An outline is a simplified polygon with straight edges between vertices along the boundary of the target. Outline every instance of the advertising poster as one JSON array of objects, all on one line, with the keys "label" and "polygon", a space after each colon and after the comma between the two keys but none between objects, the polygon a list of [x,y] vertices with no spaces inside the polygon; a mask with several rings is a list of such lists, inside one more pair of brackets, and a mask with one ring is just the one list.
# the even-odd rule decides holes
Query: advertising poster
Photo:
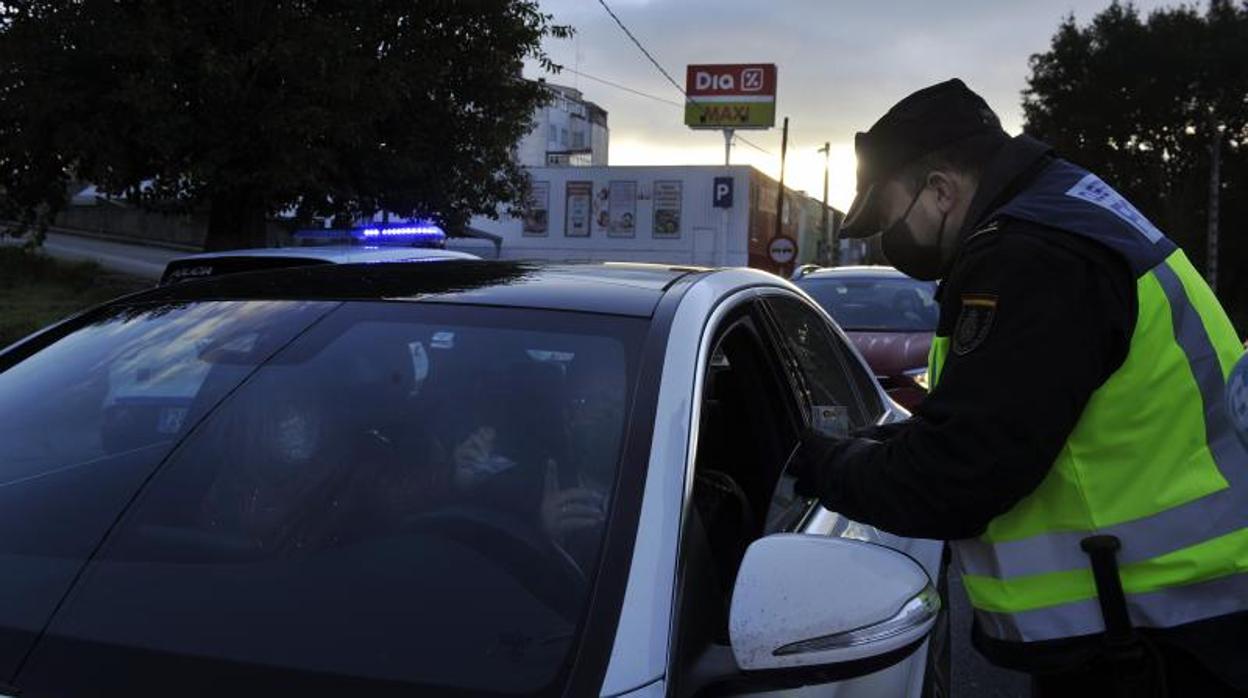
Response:
[{"label": "advertising poster", "polygon": [[611,237],[635,237],[635,230],[637,191],[637,181],[612,181],[609,185],[608,210],[609,219],[608,232]]},{"label": "advertising poster", "polygon": [[523,235],[528,236],[546,236],[549,228],[549,182],[540,181],[532,183],[530,199],[524,212],[523,225]]},{"label": "advertising poster", "polygon": [[654,211],[653,220],[653,237],[658,238],[679,238],[681,229],[681,214],[683,189],[681,181],[658,181],[654,183],[653,207]]},{"label": "advertising poster", "polygon": [[565,237],[589,237],[591,220],[593,186],[592,182],[581,181],[579,182],[568,182],[566,186]]}]

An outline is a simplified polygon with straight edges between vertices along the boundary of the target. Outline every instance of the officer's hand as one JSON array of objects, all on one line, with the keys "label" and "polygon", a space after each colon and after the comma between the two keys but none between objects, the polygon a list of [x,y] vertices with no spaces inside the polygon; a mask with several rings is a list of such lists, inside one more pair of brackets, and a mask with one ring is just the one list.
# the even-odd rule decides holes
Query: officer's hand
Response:
[{"label": "officer's hand", "polygon": [[823,481],[832,457],[845,440],[827,436],[814,431],[807,431],[802,437],[798,450],[788,469],[788,473],[795,478],[794,490],[799,496],[817,498],[823,490]]}]

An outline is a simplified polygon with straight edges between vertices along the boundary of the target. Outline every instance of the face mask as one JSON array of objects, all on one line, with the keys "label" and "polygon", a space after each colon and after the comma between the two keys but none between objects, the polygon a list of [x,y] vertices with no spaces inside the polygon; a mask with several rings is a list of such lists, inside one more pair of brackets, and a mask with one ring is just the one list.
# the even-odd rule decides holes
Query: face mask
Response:
[{"label": "face mask", "polygon": [[912,228],[907,224],[907,219],[925,188],[917,192],[901,218],[884,230],[881,239],[883,252],[888,261],[895,267],[912,278],[928,281],[937,279],[942,271],[941,252],[947,217],[947,213],[943,215],[935,244],[931,245],[924,244],[917,239]]}]

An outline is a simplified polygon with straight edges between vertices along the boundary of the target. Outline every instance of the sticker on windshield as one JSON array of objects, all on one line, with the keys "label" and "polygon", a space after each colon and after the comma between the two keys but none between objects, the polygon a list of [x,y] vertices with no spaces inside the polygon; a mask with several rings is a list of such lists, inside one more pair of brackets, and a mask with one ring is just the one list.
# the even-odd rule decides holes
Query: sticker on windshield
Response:
[{"label": "sticker on windshield", "polygon": [[811,407],[812,419],[812,430],[825,437],[834,438],[848,438],[850,425],[848,409],[844,406],[836,405],[815,405]]},{"label": "sticker on windshield", "polygon": [[431,348],[436,349],[453,349],[455,345],[455,332],[443,331],[433,334],[431,341]]},{"label": "sticker on windshield", "polygon": [[1156,243],[1164,237],[1162,232],[1157,228],[1137,209],[1117,192],[1094,174],[1088,174],[1066,192],[1067,196],[1080,199],[1106,209],[1133,227],[1151,242]]}]

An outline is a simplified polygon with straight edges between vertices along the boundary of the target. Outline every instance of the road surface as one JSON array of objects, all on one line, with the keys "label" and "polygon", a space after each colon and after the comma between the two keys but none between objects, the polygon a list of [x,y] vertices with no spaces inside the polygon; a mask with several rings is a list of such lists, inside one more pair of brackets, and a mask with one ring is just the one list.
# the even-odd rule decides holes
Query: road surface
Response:
[{"label": "road surface", "polygon": [[987,662],[971,647],[970,638],[971,608],[959,576],[951,568],[949,580],[949,590],[951,613],[952,653],[951,658],[952,698],[1025,698],[1030,695],[1028,678],[1022,674],[997,668]]},{"label": "road surface", "polygon": [[191,253],[165,248],[134,244],[49,231],[42,247],[45,253],[55,258],[70,261],[93,261],[107,271],[158,281],[168,261]]}]

